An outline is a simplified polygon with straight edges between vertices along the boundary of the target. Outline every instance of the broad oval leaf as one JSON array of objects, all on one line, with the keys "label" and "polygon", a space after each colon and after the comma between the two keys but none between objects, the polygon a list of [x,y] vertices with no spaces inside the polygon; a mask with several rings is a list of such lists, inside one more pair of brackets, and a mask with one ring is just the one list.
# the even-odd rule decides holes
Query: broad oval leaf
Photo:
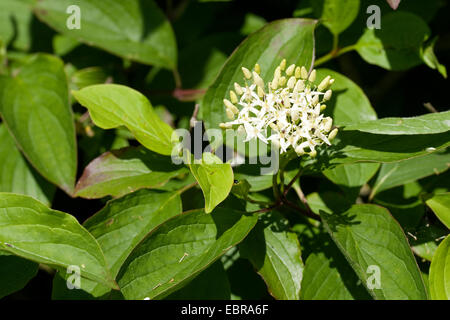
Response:
[{"label": "broad oval leaf", "polygon": [[403,118],[386,118],[354,124],[352,124],[345,126],[345,130],[358,130],[358,131],[376,134],[391,135],[410,135],[433,134],[448,132],[450,129],[450,111],[427,114],[415,117]]},{"label": "broad oval leaf", "polygon": [[332,70],[326,69],[317,69],[317,83],[329,75],[336,80],[332,86],[333,94],[331,100],[327,104],[327,108],[324,113],[333,117],[333,123],[338,126],[347,125],[377,119],[377,115],[372,106],[369,100],[363,91],[358,85],[348,78],[341,74]]},{"label": "broad oval leaf", "polygon": [[145,239],[136,249],[127,260],[121,270],[118,277],[122,293],[128,299],[160,299],[185,285],[202,271],[218,259],[231,248],[243,240],[255,225],[257,221],[257,215],[250,215],[230,209],[224,209],[220,208],[209,214],[201,210],[187,212],[165,223]]},{"label": "broad oval leaf", "polygon": [[356,49],[361,56],[366,62],[377,65],[389,70],[405,70],[422,63],[421,50],[423,43],[429,36],[430,30],[426,23],[418,16],[412,13],[399,11],[386,14],[382,19],[382,29],[367,29],[356,45]]},{"label": "broad oval leaf", "polygon": [[172,151],[171,137],[173,132],[172,128],[158,117],[148,99],[143,95],[137,91],[126,86],[111,84],[102,84],[87,87],[72,93],[79,103],[87,108],[95,124],[104,129],[110,129],[125,126],[129,129],[140,143],[150,150],[165,155],[171,155]]},{"label": "broad oval leaf", "polygon": [[265,82],[270,81],[273,76],[274,71],[284,57],[289,64],[294,63],[298,65],[303,65],[310,69],[314,58],[314,32],[316,21],[308,19],[285,19],[272,22],[248,37],[241,43],[225,63],[220,73],[214,82],[209,88],[204,97],[201,104],[201,115],[207,129],[218,128],[220,123],[228,121],[223,103],[223,99],[228,97],[230,90],[234,90],[234,82],[242,83],[242,74],[241,67],[246,67],[250,69],[257,63],[261,66],[261,76]]},{"label": "broad oval leaf", "polygon": [[328,161],[333,164],[343,163],[366,162],[396,162],[430,154],[436,151],[450,146],[449,133],[446,132],[437,134],[423,134],[415,135],[413,139],[411,135],[392,135],[367,133],[354,130],[349,130],[345,129],[339,131],[335,140],[333,140],[333,147],[328,148],[323,158],[318,160],[324,163]]},{"label": "broad oval leaf", "polygon": [[306,260],[300,295],[301,300],[369,300],[371,298],[367,291],[359,282],[358,278],[344,257],[328,235],[324,234],[320,234],[320,236],[316,235],[320,244],[317,251],[310,254]]},{"label": "broad oval leaf", "polygon": [[299,242],[296,234],[288,230],[287,222],[277,211],[263,216],[256,226],[240,246],[240,253],[242,257],[250,260],[254,267],[264,280],[271,295],[278,300],[298,300],[299,298],[304,265],[301,256],[301,251]]},{"label": "broad oval leaf", "polygon": [[55,187],[46,181],[37,174],[34,169],[30,167],[17,148],[13,139],[3,124],[0,124],[0,192],[6,192],[22,194],[31,196],[47,205],[51,203],[55,191]]},{"label": "broad oval leaf", "polygon": [[220,203],[225,200],[230,192],[234,182],[233,171],[229,163],[223,163],[214,155],[206,152],[199,161],[195,160],[189,166],[192,173],[202,190],[205,200],[205,209],[206,213],[210,212]]},{"label": "broad oval leaf", "polygon": [[342,0],[338,1],[332,0],[316,0],[310,2],[314,10],[319,17],[324,26],[326,26],[333,34],[337,35],[341,33],[349,27],[356,18],[359,12],[360,0]]},{"label": "broad oval leaf", "polygon": [[0,193],[0,249],[4,250],[27,259],[40,263],[46,264],[57,269],[65,271],[70,266],[79,266],[82,277],[96,281],[112,288],[118,288],[111,276],[101,249],[98,243],[92,235],[76,221],[74,217],[68,214],[50,209],[31,197],[6,193]]},{"label": "broad oval leaf", "polygon": [[142,147],[130,147],[122,149],[110,151],[93,160],[85,169],[75,188],[75,196],[92,199],[108,196],[118,197],[135,191],[142,188],[157,188],[163,186],[172,178],[187,172],[185,167],[178,166],[171,164],[171,159],[148,150]]},{"label": "broad oval leaf", "polygon": [[407,183],[435,174],[439,174],[446,171],[450,166],[450,150],[446,150],[443,152],[435,152],[431,154],[399,162],[382,164],[379,172],[373,186],[371,197],[373,197],[376,193]]},{"label": "broad oval leaf", "polygon": [[426,203],[433,211],[442,223],[447,226],[450,230],[450,193],[444,193],[442,194],[437,194],[435,195],[431,198],[426,201]]},{"label": "broad oval leaf", "polygon": [[[427,299],[427,293],[417,264],[402,229],[386,209],[376,205],[366,204],[362,205],[353,205],[347,212],[328,214],[323,211],[319,212],[325,227],[371,295],[376,299],[420,300]],[[378,274],[379,284],[375,281]]]},{"label": "broad oval leaf", "polygon": [[[116,277],[123,263],[135,247],[151,232],[163,223],[182,212],[182,206],[179,192],[165,192],[154,190],[140,190],[118,199],[108,202],[106,206],[92,217],[85,221],[83,225],[97,240],[105,256],[107,264],[110,268],[112,277]],[[100,297],[106,295],[111,289],[93,281],[84,280],[81,284],[81,289],[88,293],[93,297]],[[54,298],[75,298],[77,293],[59,286],[62,278],[54,280]]]},{"label": "broad oval leaf", "polygon": [[[61,33],[84,43],[95,46],[125,58],[148,64],[155,65],[171,69],[176,68],[177,52],[175,37],[169,22],[153,0],[142,1],[138,0],[129,0],[125,1],[117,0],[44,0],[36,2],[35,11],[40,19]],[[68,25],[77,23],[77,11],[66,12],[73,4],[79,7],[79,16],[80,28],[68,28]]]},{"label": "broad oval leaf", "polygon": [[77,156],[74,121],[68,98],[68,87],[63,62],[54,56],[43,54],[38,54],[27,60],[16,76],[9,79],[6,83],[0,102],[0,111],[7,126],[13,135],[20,148],[31,163],[44,177],[61,188],[69,194],[73,191],[77,166]]},{"label": "broad oval leaf", "polygon": [[429,279],[430,293],[432,300],[450,300],[450,236],[447,236],[441,243],[436,251],[436,252],[431,263],[430,270]]}]

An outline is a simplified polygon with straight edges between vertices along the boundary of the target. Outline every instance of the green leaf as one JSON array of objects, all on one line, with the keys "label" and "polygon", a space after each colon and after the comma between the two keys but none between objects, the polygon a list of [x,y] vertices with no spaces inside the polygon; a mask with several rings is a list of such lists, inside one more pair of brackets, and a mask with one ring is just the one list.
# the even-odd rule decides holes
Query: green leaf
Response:
[{"label": "green leaf", "polygon": [[71,265],[78,266],[81,271],[81,277],[93,280],[112,288],[118,288],[108,270],[104,255],[98,243],[92,235],[76,221],[74,217],[68,214],[50,209],[31,197],[5,193],[0,193],[0,249],[4,250],[24,258],[40,263],[46,264],[54,268],[65,271]]},{"label": "green leaf", "polygon": [[[175,37],[170,24],[160,9],[153,0],[140,1],[136,0],[121,1],[117,0],[105,0],[101,1],[91,0],[42,0],[35,3],[35,12],[39,18],[53,28],[64,35],[71,37],[87,44],[95,46],[122,57],[143,63],[171,69],[176,68],[177,53]],[[72,21],[72,15],[65,12],[70,5],[77,5],[80,9],[80,28],[71,29],[67,27],[68,20]]]},{"label": "green leaf", "polygon": [[231,192],[238,198],[241,199],[246,200],[248,197],[249,191],[251,187],[247,180],[243,179],[242,179],[233,184]]},{"label": "green leaf", "polygon": [[229,163],[222,163],[215,155],[208,153],[204,153],[201,160],[194,160],[194,162],[189,165],[191,171],[201,188],[205,199],[205,209],[206,213],[210,212],[220,203],[225,200],[230,192],[234,182],[233,171]]},{"label": "green leaf", "polygon": [[329,155],[322,158],[318,157],[320,162],[326,164],[328,160],[332,164],[362,162],[395,162],[405,160],[424,155],[430,154],[437,150],[445,148],[450,145],[449,137],[448,133],[414,135],[412,140],[411,135],[392,135],[365,133],[358,131],[348,131],[345,129],[340,131],[333,142],[334,147],[330,147],[325,151]]},{"label": "green leaf", "polygon": [[255,32],[265,26],[267,22],[264,18],[260,16],[250,12],[245,14],[243,25],[241,26],[240,33],[247,36],[254,32]]},{"label": "green leaf", "polygon": [[122,293],[128,299],[160,299],[183,286],[224,254],[231,248],[243,240],[255,225],[258,217],[229,209],[217,209],[209,215],[202,210],[189,211],[165,223],[145,239],[136,249],[124,264],[118,277]]},{"label": "green leaf", "polygon": [[212,264],[212,265],[202,272],[199,275],[183,288],[173,293],[166,298],[168,300],[230,300],[231,296],[229,281],[223,265],[219,260]]},{"label": "green leaf", "polygon": [[[97,240],[104,253],[105,257],[113,278],[117,276],[121,266],[132,251],[145,237],[148,234],[157,228],[158,226],[182,212],[182,206],[179,192],[165,192],[153,190],[140,190],[138,191],[107,203],[105,207],[93,216],[86,220],[83,225]],[[88,293],[93,297],[108,297],[109,288],[95,282],[84,280],[81,284],[81,289]],[[70,292],[64,288],[58,288],[58,282],[54,286],[54,290],[53,298],[76,298],[77,292]]]},{"label": "green leaf", "polygon": [[337,35],[341,33],[349,27],[356,18],[358,14],[360,5],[360,0],[343,0],[339,1],[331,0],[313,0],[311,4],[316,14],[320,19],[324,26],[328,28],[333,34]]},{"label": "green leaf", "polygon": [[422,258],[431,262],[435,254],[439,244],[439,241],[445,238],[446,235],[448,235],[448,231],[440,227],[431,224],[427,222],[424,222],[418,227],[413,231],[415,236],[410,239],[411,247],[414,253],[418,256]]},{"label": "green leaf", "polygon": [[426,201],[426,203],[433,211],[442,223],[445,225],[450,229],[450,193],[445,193],[443,194],[437,194],[435,195],[431,198]]},{"label": "green leaf", "polygon": [[30,31],[33,15],[29,5],[23,1],[11,0],[3,0],[0,4],[0,39],[3,43],[8,44],[11,42],[11,46],[17,49],[26,51],[26,50],[30,49],[32,40]]},{"label": "green leaf", "polygon": [[[365,204],[363,205],[353,205],[347,212],[328,214],[321,210],[321,216],[325,227],[360,279],[374,298],[379,299],[413,299],[427,299],[427,293],[416,262],[403,231],[387,210],[376,205]],[[370,266],[380,269],[380,288],[370,288],[369,284],[374,284],[372,277],[377,275],[371,271]]]},{"label": "green leaf", "polygon": [[361,88],[355,83],[343,75],[334,71],[327,69],[317,69],[317,82],[319,83],[328,75],[335,79],[335,81],[332,87],[333,91],[333,95],[331,99],[327,104],[327,109],[325,110],[325,114],[331,116],[335,125],[340,126],[372,120],[376,120],[377,116],[369,100]]},{"label": "green leaf", "polygon": [[234,173],[235,179],[239,181],[243,180],[247,180],[250,185],[250,192],[255,192],[263,190],[272,187],[272,175],[261,175],[261,169],[259,166],[250,164],[243,164],[234,168]]},{"label": "green leaf", "polygon": [[178,166],[171,164],[171,158],[157,154],[142,147],[130,147],[122,149],[110,151],[93,160],[85,169],[75,188],[75,196],[92,199],[93,198],[101,198],[109,195],[114,197],[118,197],[142,188],[158,188],[163,186],[172,178],[188,172],[185,167]]},{"label": "green leaf", "polygon": [[425,213],[425,206],[420,197],[420,193],[422,193],[422,187],[416,182],[411,182],[395,188],[378,193],[376,195],[373,199],[373,202],[382,206],[389,210],[392,215],[400,224],[405,229],[414,233],[418,230],[415,229],[422,219]]},{"label": "green leaf", "polygon": [[359,280],[355,273],[328,235],[322,233],[320,236],[316,235],[320,244],[316,251],[308,256],[305,265],[300,296],[300,300],[368,300],[372,298],[360,283],[358,285]]},{"label": "green leaf", "polygon": [[38,269],[38,264],[35,263],[16,256],[10,255],[0,251],[0,299],[22,289],[37,273]]},{"label": "green leaf", "polygon": [[382,191],[429,176],[435,174],[439,174],[447,170],[450,165],[450,150],[446,150],[442,152],[436,152],[428,155],[407,160],[401,162],[382,164],[379,172],[373,186],[371,197]]},{"label": "green leaf", "polygon": [[449,275],[450,265],[450,236],[447,236],[441,243],[438,248],[435,254],[431,263],[430,270],[429,281],[431,298],[434,300],[450,300],[450,279]]},{"label": "green leaf", "polygon": [[54,186],[50,184],[38,175],[33,168],[30,167],[15,145],[14,141],[4,125],[0,123],[0,192],[8,192],[22,194],[31,196],[47,205],[51,203],[55,190]]},{"label": "green leaf", "polygon": [[273,212],[264,215],[250,234],[240,245],[240,252],[242,257],[250,260],[257,271],[264,280],[271,295],[278,300],[298,300],[299,296],[303,272],[303,263],[301,257],[301,249],[296,234],[288,230],[287,222],[278,212]]},{"label": "green leaf", "polygon": [[447,78],[447,71],[445,66],[438,61],[438,59],[435,54],[434,51],[435,44],[437,40],[437,37],[436,37],[430,41],[423,47],[421,51],[421,55],[423,60],[430,68],[435,69],[439,72],[441,73],[444,78]]},{"label": "green leaf", "polygon": [[208,90],[201,104],[201,115],[207,129],[218,128],[220,123],[227,121],[223,99],[228,97],[229,91],[234,89],[234,82],[242,83],[242,74],[241,67],[252,68],[257,62],[261,68],[261,76],[265,82],[270,81],[275,69],[284,57],[289,64],[294,63],[298,65],[303,65],[309,68],[312,64],[314,52],[314,32],[316,21],[308,19],[285,19],[272,22],[248,37],[242,42],[228,59],[222,69],[215,81]]},{"label": "green leaf", "polygon": [[430,35],[430,30],[426,23],[418,16],[412,13],[399,11],[386,14],[383,16],[381,29],[366,29],[363,35],[356,44],[356,49],[363,59],[370,64],[374,64],[389,70],[405,70],[422,63],[421,53],[421,49],[424,42]]},{"label": "green leaf", "polygon": [[357,130],[363,132],[387,135],[409,135],[432,134],[447,132],[450,130],[450,111],[427,114],[415,117],[403,118],[386,118],[354,124],[352,124],[345,126],[345,130]]},{"label": "green leaf", "polygon": [[77,89],[81,89],[88,86],[97,84],[101,84],[106,82],[108,78],[108,74],[102,68],[98,67],[90,67],[86,68],[76,71],[71,77],[71,82],[75,85]]},{"label": "green leaf", "polygon": [[38,54],[27,60],[16,76],[7,80],[0,102],[0,111],[7,127],[13,135],[20,148],[31,163],[44,177],[71,195],[74,187],[77,165],[77,155],[74,123],[71,109],[69,105],[67,82],[63,62],[54,56],[43,54]]},{"label": "green leaf", "polygon": [[343,186],[352,188],[356,187],[360,187],[370,180],[377,171],[380,165],[377,163],[356,163],[352,164],[346,164],[337,166],[334,168],[323,171],[323,174],[331,181],[336,184]]},{"label": "green leaf", "polygon": [[102,84],[87,87],[72,93],[79,102],[79,103],[87,108],[95,124],[104,129],[110,129],[125,126],[129,129],[140,143],[150,150],[165,155],[171,155],[172,151],[171,135],[173,131],[171,127],[160,119],[153,109],[151,104],[146,97],[137,91],[126,86],[110,84]]}]

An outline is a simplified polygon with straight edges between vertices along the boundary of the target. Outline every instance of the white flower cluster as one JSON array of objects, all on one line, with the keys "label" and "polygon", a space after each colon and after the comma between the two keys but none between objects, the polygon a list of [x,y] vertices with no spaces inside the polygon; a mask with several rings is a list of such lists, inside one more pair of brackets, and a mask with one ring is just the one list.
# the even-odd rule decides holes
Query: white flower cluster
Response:
[{"label": "white flower cluster", "polygon": [[[270,141],[280,148],[281,153],[287,152],[290,147],[299,155],[308,154],[314,158],[317,154],[316,147],[325,143],[330,145],[330,141],[337,135],[337,129],[332,130],[332,118],[324,117],[321,113],[326,107],[324,103],[331,98],[332,92],[329,88],[335,80],[328,76],[318,85],[314,85],[317,71],[313,70],[309,75],[305,67],[300,67],[293,64],[286,68],[285,58],[276,69],[272,81],[266,86],[260,75],[260,67],[257,63],[252,72],[243,66],[245,86],[234,83],[234,90],[229,91],[229,99],[224,99],[227,117],[232,121],[219,124],[223,129],[237,127],[240,132],[246,132],[245,142],[257,137],[266,144]],[[236,105],[242,107],[240,111]]]}]

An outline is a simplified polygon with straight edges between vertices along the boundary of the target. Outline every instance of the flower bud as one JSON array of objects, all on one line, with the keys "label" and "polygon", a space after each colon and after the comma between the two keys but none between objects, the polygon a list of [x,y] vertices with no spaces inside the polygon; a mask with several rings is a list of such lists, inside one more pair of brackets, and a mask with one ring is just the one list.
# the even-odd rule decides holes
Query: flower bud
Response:
[{"label": "flower bud", "polygon": [[264,87],[264,82],[262,78],[254,71],[252,72],[254,83],[259,87]]},{"label": "flower bud", "polygon": [[247,68],[243,67],[242,66],[242,71],[246,79],[250,79],[252,78],[252,74]]},{"label": "flower bud", "polygon": [[286,59],[283,59],[281,63],[280,64],[280,68],[282,71],[285,70],[286,66]]},{"label": "flower bud", "polygon": [[326,101],[330,100],[332,95],[332,90],[327,90],[324,95],[324,96],[323,100]]},{"label": "flower bud", "polygon": [[233,111],[229,108],[227,108],[226,111],[227,118],[231,120],[234,120],[234,115]]},{"label": "flower bud", "polygon": [[243,91],[241,87],[238,83],[235,82],[234,85],[235,90],[238,95],[241,96],[243,93]]},{"label": "flower bud", "polygon": [[283,76],[279,78],[278,86],[279,85],[281,87],[285,86],[285,85],[287,81],[285,76]]},{"label": "flower bud", "polygon": [[261,70],[260,65],[257,63],[256,62],[254,69],[257,74],[260,74]]},{"label": "flower bud", "polygon": [[329,76],[328,76],[322,80],[318,87],[318,91],[322,91],[326,90],[329,86],[330,81],[331,77]]},{"label": "flower bud", "polygon": [[274,73],[274,79],[277,78],[281,77],[281,69],[279,65],[275,70]]},{"label": "flower bud", "polygon": [[301,74],[301,69],[298,65],[295,69],[295,76],[298,80],[300,78]]},{"label": "flower bud", "polygon": [[263,98],[265,94],[263,88],[259,86],[258,85],[257,90],[258,96],[261,98]]},{"label": "flower bud", "polygon": [[303,92],[303,91],[305,88],[305,82],[302,80],[298,80],[295,86],[294,91],[299,92]]},{"label": "flower bud", "polygon": [[312,158],[315,158],[317,156],[317,152],[315,149],[309,152],[309,156]]},{"label": "flower bud", "polygon": [[294,72],[296,66],[294,65],[296,64],[293,64],[289,66],[286,70],[286,74],[287,76],[291,76]]},{"label": "flower bud", "polygon": [[329,141],[333,140],[336,136],[338,132],[338,129],[336,128],[332,130],[329,135],[328,138]]},{"label": "flower bud", "polygon": [[327,116],[324,120],[324,130],[325,132],[329,132],[331,130],[333,121],[332,118],[328,117]]},{"label": "flower bud", "polygon": [[276,90],[278,88],[279,78],[273,78],[275,79],[271,82],[271,86],[272,90]]},{"label": "flower bud", "polygon": [[230,123],[221,123],[220,122],[219,127],[223,129],[228,129],[232,128],[232,124]]},{"label": "flower bud", "polygon": [[312,70],[311,74],[310,74],[308,79],[310,82],[314,82],[316,79],[316,70],[314,70],[316,69]]},{"label": "flower bud", "polygon": [[225,104],[226,108],[231,110],[234,114],[239,113],[239,109],[227,99],[224,99],[223,102]]},{"label": "flower bud", "polygon": [[235,82],[234,85],[234,89],[238,95],[242,96],[244,94],[244,90],[243,92],[241,85],[240,87],[239,83]]},{"label": "flower bud", "polygon": [[234,104],[238,103],[238,99],[235,92],[232,90],[230,90],[230,99],[233,104]]},{"label": "flower bud", "polygon": [[311,105],[314,106],[316,106],[319,102],[319,96],[317,95],[315,95],[311,101]]},{"label": "flower bud", "polygon": [[291,76],[288,81],[287,83],[287,87],[291,89],[293,89],[296,83],[296,79],[295,76]]},{"label": "flower bud", "polygon": [[302,66],[301,69],[301,78],[305,80],[308,78],[308,72],[304,66]]},{"label": "flower bud", "polygon": [[324,111],[325,110],[327,106],[324,104],[323,103],[320,107],[320,111]]}]

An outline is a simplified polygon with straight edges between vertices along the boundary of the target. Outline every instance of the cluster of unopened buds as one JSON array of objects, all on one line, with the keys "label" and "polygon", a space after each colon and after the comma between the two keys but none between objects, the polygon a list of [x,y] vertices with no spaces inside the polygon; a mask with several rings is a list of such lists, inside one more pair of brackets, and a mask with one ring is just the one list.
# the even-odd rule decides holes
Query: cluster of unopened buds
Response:
[{"label": "cluster of unopened buds", "polygon": [[227,116],[231,121],[220,124],[221,128],[227,129],[232,128],[237,128],[238,132],[245,133],[245,142],[255,138],[266,143],[270,142],[280,148],[280,153],[287,152],[291,147],[299,156],[307,154],[313,158],[317,155],[316,147],[325,144],[330,145],[330,141],[337,135],[337,128],[332,130],[333,118],[325,117],[321,112],[327,107],[324,103],[330,99],[332,95],[330,88],[334,81],[329,75],[316,86],[316,70],[312,70],[309,74],[304,66],[300,67],[293,64],[287,67],[285,58],[276,69],[272,80],[266,85],[260,75],[261,71],[260,67],[257,63],[252,71],[242,66],[245,85],[234,83],[234,90],[229,91],[229,99],[223,99]]}]

